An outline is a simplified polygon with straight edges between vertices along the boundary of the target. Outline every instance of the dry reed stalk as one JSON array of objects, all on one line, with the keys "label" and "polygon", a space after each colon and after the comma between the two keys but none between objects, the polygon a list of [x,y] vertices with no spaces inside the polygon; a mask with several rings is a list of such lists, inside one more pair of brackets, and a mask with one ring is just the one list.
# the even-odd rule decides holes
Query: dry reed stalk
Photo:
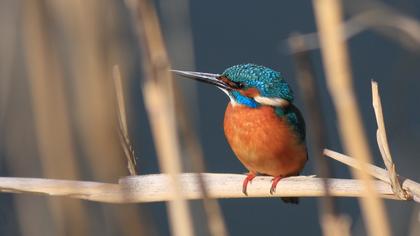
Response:
[{"label": "dry reed stalk", "polygon": [[[52,35],[48,33],[47,22],[46,18],[49,14],[45,4],[41,1],[26,1],[24,7],[25,10],[23,27],[24,31],[24,44],[26,55],[26,64],[29,70],[28,80],[30,85],[31,91],[36,135],[36,139],[41,159],[40,159],[44,176],[56,178],[76,179],[80,178],[80,175],[75,157],[74,146],[68,115],[69,113],[67,101],[65,94],[63,74],[51,44],[53,42]],[[68,234],[81,235],[89,235],[89,220],[87,217],[87,211],[83,206],[81,202],[61,199],[50,199],[49,202],[57,232],[51,234],[64,235]],[[55,157],[60,156],[59,160]]]},{"label": "dry reed stalk", "polygon": [[293,53],[292,55],[294,60],[299,88],[305,106],[307,127],[310,127],[310,132],[308,132],[314,156],[316,171],[323,180],[325,190],[325,196],[319,199],[320,224],[324,235],[328,236],[343,235],[350,235],[350,224],[346,217],[338,215],[335,202],[328,190],[328,179],[331,175],[330,167],[327,161],[323,156],[323,149],[327,140],[325,131],[326,127],[322,113],[322,108],[320,102],[319,92],[317,88],[315,73],[311,58],[310,51],[304,50],[306,47],[305,42],[300,34],[296,33],[289,38],[289,45]]},{"label": "dry reed stalk", "polygon": [[[196,113],[191,113],[191,110],[197,110],[198,106],[198,102],[196,83],[189,83],[185,81],[179,81],[175,80],[174,88],[175,92],[176,113],[177,123],[180,130],[180,137],[183,141],[182,145],[185,155],[183,162],[185,164],[184,171],[189,170],[196,173],[202,173],[206,170],[203,152],[196,133],[194,122],[200,114]],[[190,25],[189,0],[176,0],[174,1],[164,1],[156,7],[160,7],[162,23],[165,27],[165,34],[169,56],[172,60],[172,67],[193,67],[194,61],[193,39]],[[204,228],[208,228],[210,235],[217,236],[228,235],[218,200],[207,198],[205,183],[201,175],[197,175],[199,179],[200,185],[204,194],[202,199],[204,211],[206,218],[201,219],[203,223],[200,222]],[[188,101],[183,94],[184,92],[188,93]]]},{"label": "dry reed stalk", "polygon": [[0,14],[2,18],[0,22],[0,29],[2,29],[2,39],[0,43],[0,49],[1,53],[0,58],[0,124],[4,121],[8,104],[10,104],[9,100],[11,96],[13,72],[13,68],[15,64],[15,59],[17,52],[17,48],[18,42],[17,37],[19,29],[19,19],[22,17],[16,13],[20,6],[20,1],[14,1],[10,0],[8,1],[2,1],[0,4]]},{"label": "dry reed stalk", "polygon": [[118,118],[119,127],[120,141],[122,147],[127,161],[127,166],[129,173],[133,176],[137,175],[136,166],[136,159],[133,147],[130,140],[128,132],[125,104],[123,88],[122,84],[121,73],[118,65],[113,66],[113,74],[114,84],[117,102]]},{"label": "dry reed stalk", "polygon": [[[169,201],[175,198],[171,189],[172,177],[166,174],[154,174],[148,175],[125,177],[119,180],[119,184],[83,181],[77,181],[50,179],[28,178],[0,177],[0,192],[42,194],[53,196],[60,196],[109,203],[133,203],[148,202]],[[185,199],[202,199],[206,195],[211,198],[234,198],[269,197],[323,197],[327,190],[331,196],[346,197],[363,197],[365,188],[363,181],[351,179],[328,179],[328,190],[325,189],[324,180],[313,176],[301,176],[285,178],[274,195],[269,194],[268,189],[271,179],[266,176],[257,176],[250,187],[248,196],[243,195],[240,184],[245,176],[238,174],[226,174],[204,173],[200,174],[205,182],[206,192],[202,192],[202,184],[196,173],[184,173],[176,176],[178,181],[182,182],[182,194]],[[367,173],[381,180],[373,181],[375,192],[383,198],[397,200],[411,200],[411,198],[402,199],[395,195],[391,186],[391,182],[387,170],[368,164]],[[355,159],[333,151],[325,149],[324,154],[355,169],[360,169],[360,162]],[[420,202],[420,184],[412,180],[403,178],[402,187],[415,201]]]},{"label": "dry reed stalk", "polygon": [[[420,202],[420,184],[410,179],[405,178],[401,176],[398,176],[402,184],[402,189],[408,194],[407,199],[413,198],[416,202]],[[357,169],[361,169],[360,163],[355,159],[340,153],[327,149],[324,150],[324,155],[334,159],[353,168]],[[372,176],[392,186],[391,178],[387,170],[381,168],[371,164],[367,164],[367,172]]]},{"label": "dry reed stalk", "polygon": [[313,0],[317,25],[319,32],[322,53],[328,88],[333,100],[337,113],[339,126],[343,144],[346,150],[360,162],[361,170],[352,172],[354,176],[363,181],[365,187],[364,196],[360,199],[361,207],[367,229],[368,235],[385,236],[390,235],[390,230],[384,205],[375,192],[373,183],[371,178],[367,171],[367,163],[370,163],[370,159],[369,149],[364,132],[353,89],[351,74],[349,66],[347,46],[344,40],[344,32],[342,26],[342,20],[341,1],[337,0]]},{"label": "dry reed stalk", "polygon": [[[61,30],[60,40],[65,42],[65,59],[68,79],[67,83],[72,106],[71,115],[78,145],[79,154],[88,170],[85,174],[90,178],[102,181],[111,181],[116,178],[127,174],[126,163],[121,157],[123,153],[119,141],[116,113],[114,103],[115,104],[112,77],[112,69],[117,51],[123,50],[122,42],[116,40],[118,33],[115,28],[121,26],[115,22],[120,16],[116,10],[116,4],[112,1],[63,1],[47,0],[48,6],[53,15],[54,25]],[[144,231],[140,220],[138,208],[125,206],[119,207],[101,205],[97,213],[106,221],[107,229],[111,232],[119,232],[119,235],[137,235]],[[124,60],[117,64],[126,64]],[[113,40],[119,43],[110,44]]]},{"label": "dry reed stalk", "polygon": [[[158,6],[161,12],[162,25],[164,25],[168,54],[172,60],[172,67],[193,67],[194,61],[193,38],[190,23],[190,0],[176,0],[174,1],[163,1]],[[198,102],[196,84],[183,81],[175,81],[175,90],[176,116],[180,130],[180,137],[185,143],[181,144],[187,158],[183,159],[185,166],[184,171],[190,168],[192,172],[201,173],[205,172],[205,163],[203,153],[196,132],[194,122],[200,114],[191,112],[191,110],[197,110],[198,106]],[[216,199],[211,199],[207,197],[205,184],[201,175],[198,175],[203,193],[203,207],[207,219],[203,219],[204,223],[203,226],[208,227],[210,235],[217,236],[223,236],[228,234],[225,225],[219,203]],[[183,92],[188,92],[188,100],[184,100]]]},{"label": "dry reed stalk", "polygon": [[[114,65],[113,70],[113,77],[115,92],[117,103],[118,118],[119,130],[119,134],[121,146],[124,152],[127,163],[127,168],[130,175],[133,176],[137,175],[136,163],[136,159],[134,149],[131,142],[128,131],[127,120],[125,106],[125,102],[120,68],[118,65]],[[140,234],[150,235],[152,230],[150,229],[151,227],[142,229],[141,231],[136,227],[132,227],[130,223],[131,221],[139,219],[137,214],[132,210],[130,206],[126,206],[129,208],[123,209],[123,211],[132,213],[130,214],[125,214],[121,211],[122,214],[119,214],[117,219],[119,224],[122,225],[123,229],[125,235]]]},{"label": "dry reed stalk", "polygon": [[[0,138],[0,148],[4,156],[2,169],[6,168],[10,175],[25,177],[38,176],[42,176],[40,158],[38,154],[39,150],[34,140],[36,136],[33,123],[31,99],[30,91],[28,87],[28,81],[25,76],[17,76],[13,76],[11,81],[12,89],[9,94],[8,103],[8,108],[0,127],[0,131],[2,135]],[[54,229],[50,226],[53,221],[51,212],[48,208],[48,199],[36,197],[20,196],[13,196],[11,202],[2,204],[8,204],[11,209],[15,209],[16,218],[14,223],[15,229],[19,231],[22,235],[49,235]],[[13,75],[15,75],[22,71],[22,63],[15,67],[11,68]]]},{"label": "dry reed stalk", "polygon": [[[0,1],[0,14],[2,18],[0,25],[2,32],[2,40],[0,40],[0,94],[1,105],[0,124],[0,150],[2,154],[2,169],[14,175],[23,177],[36,176],[42,176],[42,173],[38,147],[34,140],[36,136],[34,126],[34,122],[32,113],[31,94],[27,77],[27,69],[22,69],[26,66],[22,58],[24,49],[22,49],[23,43],[23,24],[25,21],[23,2],[14,0],[10,1]],[[51,227],[52,215],[48,205],[48,199],[24,196],[13,196],[11,201],[3,202],[3,206],[11,210],[15,210],[15,214],[8,215],[8,219],[14,219],[12,230],[23,235],[47,235],[52,233],[55,229]],[[1,230],[4,232],[7,227],[2,226]]]},{"label": "dry reed stalk", "polygon": [[[344,39],[349,40],[354,37],[367,30],[372,30],[377,32],[386,37],[398,42],[403,47],[410,50],[417,51],[420,49],[420,22],[414,18],[401,13],[396,9],[381,3],[382,4],[375,3],[375,7],[374,10],[367,10],[354,14],[345,22],[341,26],[344,32]],[[300,50],[311,50],[318,49],[320,46],[318,38],[319,36],[317,32],[302,35],[302,39],[305,41],[306,47]],[[395,33],[396,30],[400,33]]]},{"label": "dry reed stalk", "polygon": [[192,168],[194,172],[198,173],[197,176],[201,191],[203,194],[203,202],[204,208],[208,222],[209,231],[211,235],[218,236],[223,236],[228,235],[220,206],[216,199],[212,199],[208,197],[207,191],[204,179],[201,173],[205,172],[206,169],[202,150],[200,145],[198,141],[199,139],[193,129],[194,125],[192,121],[188,117],[184,101],[185,101],[179,89],[175,85],[176,107],[178,118],[178,123],[180,128],[180,132],[182,137],[185,141],[185,150],[189,157],[192,164]]},{"label": "dry reed stalk", "polygon": [[120,156],[123,152],[120,148],[116,124],[118,124],[114,103],[112,75],[112,66],[109,62],[112,58],[114,50],[119,50],[118,46],[109,47],[110,41],[114,36],[111,27],[105,20],[109,18],[106,10],[109,3],[105,4],[101,1],[95,0],[85,3],[81,1],[63,1],[47,0],[54,14],[55,23],[64,33],[68,41],[66,59],[67,69],[71,71],[68,82],[72,108],[72,116],[75,120],[74,124],[81,151],[85,156],[94,178],[103,181],[110,181],[118,176],[126,175],[125,161],[114,157]]},{"label": "dry reed stalk", "polygon": [[408,236],[416,236],[420,235],[420,204],[416,204],[418,205],[415,205],[413,211],[412,210],[412,215],[408,233]]},{"label": "dry reed stalk", "polygon": [[149,118],[158,155],[159,163],[162,172],[166,173],[170,176],[171,184],[167,186],[169,191],[173,197],[168,204],[168,208],[171,230],[174,235],[181,236],[189,236],[194,234],[191,215],[188,203],[183,197],[182,192],[182,184],[176,176],[182,172],[182,165],[176,127],[174,104],[174,94],[169,61],[160,29],[160,25],[154,8],[151,2],[147,0],[141,0],[133,1],[127,1],[128,7],[132,14],[133,20],[136,26],[139,39],[139,44],[143,51],[143,68],[145,72],[145,78],[143,88],[143,94]]},{"label": "dry reed stalk", "polygon": [[377,82],[372,81],[372,101],[378,126],[377,135],[377,140],[380,151],[385,165],[389,173],[390,182],[394,192],[397,196],[403,199],[407,199],[408,197],[407,193],[403,190],[399,181],[395,165],[393,162],[392,157],[390,153],[386,132],[383,115],[381,102]]},{"label": "dry reed stalk", "polygon": [[[50,179],[30,178],[0,177],[0,191],[5,192],[41,194],[81,199],[100,202],[113,203],[139,203],[169,201],[175,199],[171,189],[172,181],[172,177],[166,174],[150,174],[152,175],[131,176],[120,179],[118,184],[84,181],[77,181]],[[239,174],[202,173],[207,189],[207,193],[210,198],[223,198],[290,197],[321,197],[325,195],[325,190],[322,179],[311,176],[302,176],[285,178],[281,185],[279,185],[275,194],[271,195],[269,192],[271,178],[267,176],[258,176],[249,188],[249,193],[247,197],[242,193],[241,184],[245,175]],[[344,197],[363,197],[364,185],[360,180],[348,179],[329,179],[328,189],[331,196]],[[182,193],[184,198],[189,199],[202,199],[203,195],[196,173],[184,173],[177,176],[178,181],[182,183]],[[402,200],[395,196],[390,185],[382,181],[378,180],[373,182],[375,190],[382,197],[387,199]]]}]

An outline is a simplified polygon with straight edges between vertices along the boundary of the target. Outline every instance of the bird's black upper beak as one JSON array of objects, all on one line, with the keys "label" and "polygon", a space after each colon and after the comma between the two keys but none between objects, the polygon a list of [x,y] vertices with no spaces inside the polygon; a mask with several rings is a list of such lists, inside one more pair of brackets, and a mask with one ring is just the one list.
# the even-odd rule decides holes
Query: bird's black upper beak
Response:
[{"label": "bird's black upper beak", "polygon": [[170,70],[173,72],[177,75],[178,75],[191,79],[214,85],[222,89],[229,90],[236,89],[221,79],[222,78],[220,74],[216,74],[199,72],[182,71],[178,70]]}]

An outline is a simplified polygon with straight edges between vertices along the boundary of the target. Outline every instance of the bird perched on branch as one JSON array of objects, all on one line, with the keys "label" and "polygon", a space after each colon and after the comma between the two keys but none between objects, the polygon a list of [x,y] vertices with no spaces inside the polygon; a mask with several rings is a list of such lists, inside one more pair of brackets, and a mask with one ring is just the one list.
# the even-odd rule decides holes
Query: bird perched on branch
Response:
[{"label": "bird perched on branch", "polygon": [[[228,68],[221,74],[217,74],[172,70],[176,74],[210,84],[215,85],[229,96],[230,102],[226,109],[224,120],[224,130],[227,140],[236,156],[249,172],[243,183],[243,193],[247,196],[247,186],[258,174],[274,176],[269,193],[273,194],[279,181],[285,177],[299,175],[307,160],[307,151],[305,143],[305,122],[300,112],[293,104],[293,93],[288,84],[280,73],[269,68],[253,64],[240,64]],[[284,202],[298,203],[298,199],[293,197],[283,198]]]}]

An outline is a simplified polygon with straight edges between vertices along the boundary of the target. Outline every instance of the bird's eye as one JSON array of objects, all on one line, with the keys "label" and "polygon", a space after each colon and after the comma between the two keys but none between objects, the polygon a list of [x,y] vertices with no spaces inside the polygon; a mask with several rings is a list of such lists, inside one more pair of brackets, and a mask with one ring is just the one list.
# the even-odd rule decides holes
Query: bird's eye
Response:
[{"label": "bird's eye", "polygon": [[240,89],[244,88],[245,86],[245,84],[241,82],[237,82],[235,83],[237,88]]}]

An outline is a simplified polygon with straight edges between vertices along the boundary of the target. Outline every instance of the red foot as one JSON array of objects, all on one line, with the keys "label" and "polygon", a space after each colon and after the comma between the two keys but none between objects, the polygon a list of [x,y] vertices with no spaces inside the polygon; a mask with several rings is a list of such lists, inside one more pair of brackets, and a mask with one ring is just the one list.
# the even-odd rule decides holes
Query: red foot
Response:
[{"label": "red foot", "polygon": [[282,176],[277,176],[273,178],[272,181],[272,185],[270,191],[271,196],[274,192],[275,194],[276,188],[276,187],[279,181],[285,177]]},{"label": "red foot", "polygon": [[248,195],[247,192],[247,187],[248,183],[251,183],[252,181],[256,176],[256,174],[251,172],[249,173],[248,173],[246,178],[244,179],[243,183],[243,187],[242,191],[246,196]]}]

